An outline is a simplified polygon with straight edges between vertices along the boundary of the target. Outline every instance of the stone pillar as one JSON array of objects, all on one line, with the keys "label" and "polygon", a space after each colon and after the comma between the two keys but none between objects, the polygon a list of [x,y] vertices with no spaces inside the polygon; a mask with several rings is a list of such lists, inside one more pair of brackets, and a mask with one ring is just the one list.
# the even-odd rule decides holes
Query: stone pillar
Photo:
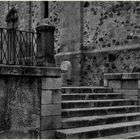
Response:
[{"label": "stone pillar", "polygon": [[55,27],[50,26],[46,25],[41,25],[36,28],[38,34],[38,38],[37,53],[37,64],[40,65],[49,66],[53,66],[55,65],[54,52],[54,33]]},{"label": "stone pillar", "polygon": [[55,138],[55,130],[61,128],[61,90],[60,92],[61,84],[61,78],[42,78],[41,101],[41,138],[44,139]]}]

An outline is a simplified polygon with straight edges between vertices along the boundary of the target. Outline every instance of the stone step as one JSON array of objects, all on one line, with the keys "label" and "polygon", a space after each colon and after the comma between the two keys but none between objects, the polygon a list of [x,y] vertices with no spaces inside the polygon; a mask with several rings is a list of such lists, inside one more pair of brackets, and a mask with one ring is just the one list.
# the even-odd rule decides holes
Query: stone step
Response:
[{"label": "stone step", "polygon": [[125,113],[136,112],[140,111],[140,107],[136,105],[128,105],[130,106],[126,105],[128,106],[119,106],[103,107],[99,107],[83,108],[78,108],[62,109],[62,116],[63,118],[70,117],[77,117],[86,116],[101,115],[117,114]]},{"label": "stone step", "polygon": [[95,100],[100,99],[118,99],[123,97],[123,94],[119,93],[73,93],[65,94],[67,93],[63,94],[62,95],[62,100],[88,100],[95,99],[93,100],[97,99]]},{"label": "stone step", "polygon": [[93,87],[86,86],[83,86],[79,87],[62,87],[61,89],[63,94],[64,93],[108,93],[113,92],[113,89],[112,88],[104,87],[97,87],[91,86]]},{"label": "stone step", "polygon": [[97,138],[99,139],[140,139],[140,131],[135,131],[137,132],[133,132],[121,134],[108,136],[102,137]]},{"label": "stone step", "polygon": [[106,100],[71,100],[63,101],[61,102],[62,106],[62,108],[81,108],[92,107],[96,107],[111,106],[115,106],[128,105],[132,105],[133,103],[134,102],[129,99],[108,99]]},{"label": "stone step", "polygon": [[81,127],[77,128],[65,129],[57,130],[56,133],[57,138],[65,139],[66,138],[70,139],[73,138],[87,138],[85,139],[92,138],[97,138],[106,136],[110,135],[114,135],[119,134],[132,132],[140,130],[140,121],[134,121],[130,122],[127,122],[111,124],[101,125],[95,126]]},{"label": "stone step", "polygon": [[117,114],[110,115],[94,116],[88,116],[80,117],[64,118],[62,120],[62,128],[72,128],[81,127],[92,126],[104,124],[110,124],[115,122],[116,123],[124,122],[129,121],[139,121],[140,119],[140,112],[135,112],[133,113]]}]

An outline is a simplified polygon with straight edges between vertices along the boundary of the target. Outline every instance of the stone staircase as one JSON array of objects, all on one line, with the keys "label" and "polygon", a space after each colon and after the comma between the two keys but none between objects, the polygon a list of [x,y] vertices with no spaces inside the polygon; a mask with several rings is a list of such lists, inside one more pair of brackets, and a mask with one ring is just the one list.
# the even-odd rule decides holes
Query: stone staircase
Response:
[{"label": "stone staircase", "polygon": [[117,138],[115,139],[122,138],[120,139],[136,138],[140,138],[140,106],[137,105],[137,101],[133,101],[129,99],[124,99],[123,94],[117,93],[113,93],[113,89],[106,87],[63,87],[62,90],[62,129],[57,130],[56,133],[56,137],[62,139],[83,138],[87,139],[88,138],[113,139]]}]

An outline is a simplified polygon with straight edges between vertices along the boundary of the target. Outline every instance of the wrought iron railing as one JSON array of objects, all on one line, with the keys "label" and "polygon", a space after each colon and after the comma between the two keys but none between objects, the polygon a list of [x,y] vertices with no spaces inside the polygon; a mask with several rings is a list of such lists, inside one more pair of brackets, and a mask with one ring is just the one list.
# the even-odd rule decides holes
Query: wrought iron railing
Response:
[{"label": "wrought iron railing", "polygon": [[38,36],[39,34],[35,32],[30,32],[18,30],[2,28],[0,28],[0,64],[23,65],[37,65],[37,48]]}]

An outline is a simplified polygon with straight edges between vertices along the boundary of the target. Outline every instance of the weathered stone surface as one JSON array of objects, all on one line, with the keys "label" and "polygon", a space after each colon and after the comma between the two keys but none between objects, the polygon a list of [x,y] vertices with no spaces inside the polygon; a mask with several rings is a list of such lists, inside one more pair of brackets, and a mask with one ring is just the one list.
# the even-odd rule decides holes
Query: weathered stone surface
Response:
[{"label": "weathered stone surface", "polygon": [[134,100],[138,100],[138,90],[133,90],[127,89],[129,90],[122,90],[124,89],[118,91],[121,93],[122,93],[124,98],[126,98]]},{"label": "weathered stone surface", "polygon": [[104,86],[108,86],[108,80],[104,79]]},{"label": "weathered stone surface", "polygon": [[63,61],[67,61],[66,60],[71,62],[72,66],[72,75],[71,73],[72,79],[72,84],[75,85],[80,85],[82,76],[83,76],[81,73],[82,64],[81,63],[81,56],[82,58],[81,54],[78,54],[74,52],[70,52],[72,53],[68,53],[68,55],[64,53],[58,54],[57,53],[55,57],[56,59],[56,63],[59,67]]},{"label": "weathered stone surface", "polygon": [[[138,20],[139,22],[138,12],[133,12],[140,6],[133,2],[118,2],[120,1],[112,2],[98,2],[94,1],[96,2],[89,2],[89,6],[88,7],[84,7],[84,49],[89,49],[91,50],[95,48],[101,49],[99,48],[104,48],[122,45],[131,44],[132,44],[138,41],[138,38],[134,38],[131,34],[128,29],[132,28],[131,29],[134,34],[134,35],[138,35],[138,29],[140,29],[134,26],[140,25],[139,24]],[[112,55],[111,58],[115,59],[115,55]],[[135,9],[134,11],[131,9]]]},{"label": "weathered stone surface", "polygon": [[122,75],[122,79],[140,79],[140,73],[123,73]]},{"label": "weathered stone surface", "polygon": [[61,90],[53,90],[52,93],[52,102],[53,104],[57,103],[61,103]]},{"label": "weathered stone surface", "polygon": [[53,99],[52,95],[52,91],[50,90],[42,90],[41,96],[42,94],[41,99],[41,104],[51,104],[52,102],[52,97]]},{"label": "weathered stone surface", "polygon": [[61,128],[61,123],[62,119],[61,121],[61,115],[57,115],[59,116],[54,116],[52,117],[53,121],[53,128],[56,129]]},{"label": "weathered stone surface", "polygon": [[[43,9],[44,3],[42,2],[31,2],[30,6],[28,2],[1,2],[0,9],[1,19],[0,23],[1,27],[6,27],[5,17],[9,10],[13,5],[18,9],[19,20],[18,25],[18,29],[29,29],[34,31],[36,26],[40,24],[45,24],[52,25],[56,27],[55,34],[54,33],[55,52],[59,54],[61,52],[62,54],[59,59],[68,60],[70,60],[73,64],[73,71],[72,75],[74,80],[78,85],[81,81],[83,85],[101,85],[103,82],[103,73],[126,72],[140,72],[139,57],[139,49],[135,50],[131,50],[122,51],[128,46],[133,49],[136,44],[140,45],[139,44],[139,23],[140,19],[139,14],[139,3],[130,1],[128,2],[122,2],[118,1],[114,2],[99,2],[95,1],[89,2],[83,2],[83,4],[80,2],[49,2],[49,17],[44,19],[44,13]],[[99,53],[90,55],[88,54],[83,54],[83,52],[89,50],[89,52],[96,50],[106,49],[111,47],[112,51],[107,50],[106,53],[99,55]],[[71,54],[75,54],[75,52],[82,52],[82,56],[79,58],[73,58],[73,55],[64,55],[64,52],[74,52]],[[122,48],[121,52],[117,50],[116,48]],[[59,61],[58,56],[55,60]],[[115,53],[112,49],[116,50]]]},{"label": "weathered stone surface", "polygon": [[[40,129],[40,94],[38,91],[38,86],[36,86],[38,82],[37,78],[26,77],[16,76],[8,76],[4,75],[6,76],[1,76],[0,83],[1,84],[0,89],[1,92],[0,99],[2,98],[2,94],[4,95],[3,102],[1,100],[1,107],[3,107],[3,109],[0,109],[0,116],[3,116],[3,118],[0,118],[0,130],[9,130],[6,135],[5,138],[36,138],[39,136],[32,136],[34,135],[30,134],[30,130],[35,131],[36,131],[36,134],[39,135],[37,131]],[[21,137],[20,135],[21,133]]]},{"label": "weathered stone surface", "polygon": [[[42,90],[41,87],[41,77],[46,77],[44,79],[50,78],[51,77],[56,80],[60,76],[57,70],[55,72],[54,68],[50,68],[50,74],[45,76],[41,71],[42,71],[42,68],[39,68],[29,67],[29,69],[26,67],[14,66],[16,67],[6,66],[2,66],[1,69],[2,70],[0,82],[0,98],[1,104],[0,111],[0,115],[2,118],[0,117],[0,130],[10,130],[4,135],[0,138],[39,138],[40,132],[41,127],[43,127],[49,129],[54,129],[57,127],[59,127],[59,123],[53,124],[53,121],[56,122],[57,118],[53,120],[53,116],[51,115],[56,115],[60,116],[61,112],[60,97],[58,93],[56,91],[56,95],[54,95],[54,102],[52,99],[52,91],[48,89]],[[39,125],[43,125],[40,118],[41,110],[45,115],[44,116],[48,115],[47,118],[46,126],[42,126]],[[22,70],[25,70],[25,74],[21,74]],[[55,75],[51,74],[51,69],[55,74]],[[43,104],[47,104],[45,107],[40,105]],[[47,70],[43,67],[43,71]],[[26,73],[27,74],[28,72],[29,76],[27,77]],[[53,104],[53,102],[56,103],[60,103],[58,104]],[[33,69],[34,73],[31,73]],[[42,121],[44,121],[43,118]],[[40,73],[39,75],[37,74]],[[56,83],[57,85],[57,80]],[[39,108],[42,107],[41,109]]]},{"label": "weathered stone surface", "polygon": [[61,105],[59,104],[52,104],[50,105],[41,105],[42,110],[41,111],[41,115],[44,116],[58,115],[62,114],[61,113]]},{"label": "weathered stone surface", "polygon": [[122,89],[138,89],[138,81],[136,80],[123,80],[121,81]]},{"label": "weathered stone surface", "polygon": [[61,87],[61,78],[42,78],[42,89],[60,89]]},{"label": "weathered stone surface", "polygon": [[47,130],[45,131],[41,131],[41,139],[51,139],[55,138],[55,130]]},{"label": "weathered stone surface", "polygon": [[140,90],[138,88],[138,96],[140,99]]},{"label": "weathered stone surface", "polygon": [[52,130],[57,128],[61,128],[61,115],[58,115],[54,116],[45,116],[41,117],[41,130],[43,131],[48,130]]},{"label": "weathered stone surface", "polygon": [[[108,77],[113,78],[112,73],[135,73],[133,74],[129,74],[132,75],[128,78],[134,78],[133,79],[139,78],[139,73],[138,72],[140,72],[139,69],[140,65],[139,64],[139,59],[140,51],[139,49],[133,50],[127,49],[129,50],[111,51],[111,53],[113,53],[117,55],[117,59],[113,62],[109,62],[107,58],[110,52],[100,52],[88,53],[84,54],[84,56],[82,60],[82,81],[83,85],[89,85],[87,84],[94,85],[100,85],[102,82],[104,77],[105,77],[105,80]],[[105,74],[103,73],[111,73],[111,75],[109,74],[106,76],[102,76]],[[121,76],[118,76],[118,78],[120,77],[121,79]],[[130,47],[133,48],[133,47],[134,46]],[[127,75],[127,79],[128,77]]]},{"label": "weathered stone surface", "polygon": [[138,80],[138,89],[140,89],[140,80]]},{"label": "weathered stone surface", "polygon": [[114,89],[120,89],[121,87],[121,80],[109,80],[108,82],[108,86]]},{"label": "weathered stone surface", "polygon": [[28,76],[32,77],[30,76],[37,76],[42,77],[40,76],[44,77],[42,76],[47,77],[59,77],[61,76],[61,72],[60,68],[56,67],[41,67],[25,66],[21,66],[17,65],[13,66],[14,65],[10,66],[12,65],[0,65],[0,71],[1,75],[12,75],[10,74],[17,76],[15,75],[19,76],[18,75]]},{"label": "weathered stone surface", "polygon": [[122,74],[120,73],[105,73],[104,75],[104,79],[108,79],[106,80],[111,79],[117,80],[118,79],[122,79]]},{"label": "weathered stone surface", "polygon": [[45,116],[41,117],[41,129],[42,131],[47,130],[49,130],[53,128],[53,121],[52,123],[53,116]]}]

